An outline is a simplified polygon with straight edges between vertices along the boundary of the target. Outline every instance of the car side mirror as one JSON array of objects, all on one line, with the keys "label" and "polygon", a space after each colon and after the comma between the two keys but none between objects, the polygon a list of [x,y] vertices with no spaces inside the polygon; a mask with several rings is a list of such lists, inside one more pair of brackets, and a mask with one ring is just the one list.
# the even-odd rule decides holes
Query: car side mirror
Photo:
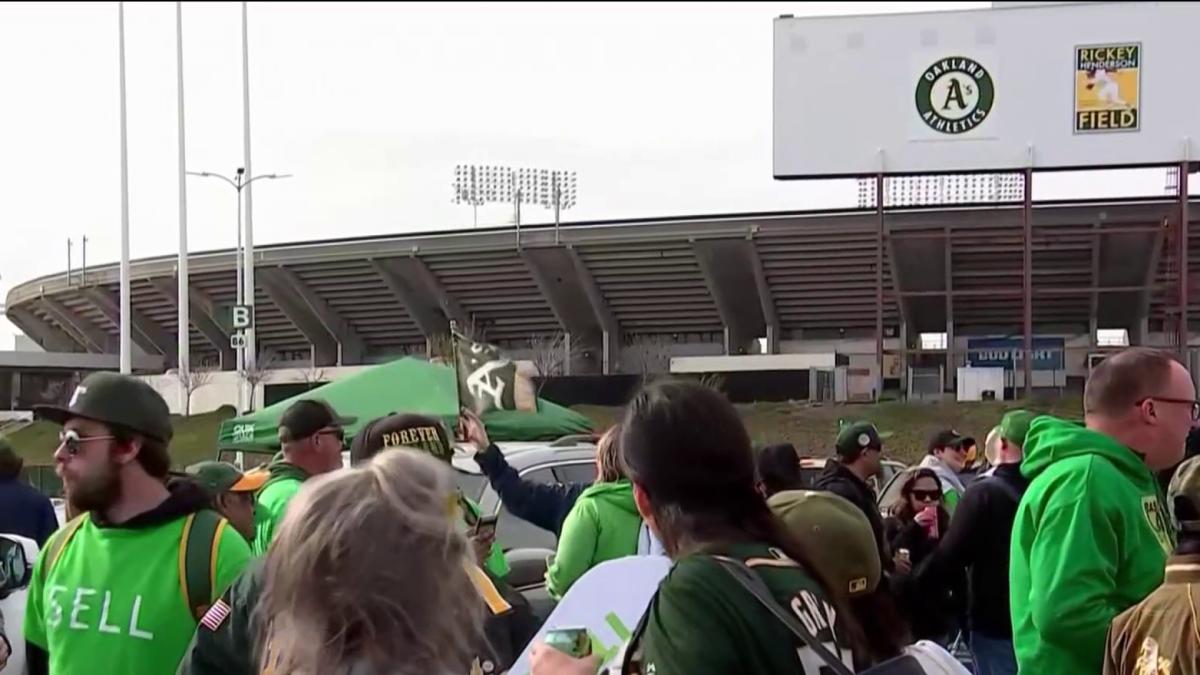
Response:
[{"label": "car side mirror", "polygon": [[0,595],[5,595],[25,587],[30,581],[32,574],[32,569],[22,544],[15,540],[0,536]]}]

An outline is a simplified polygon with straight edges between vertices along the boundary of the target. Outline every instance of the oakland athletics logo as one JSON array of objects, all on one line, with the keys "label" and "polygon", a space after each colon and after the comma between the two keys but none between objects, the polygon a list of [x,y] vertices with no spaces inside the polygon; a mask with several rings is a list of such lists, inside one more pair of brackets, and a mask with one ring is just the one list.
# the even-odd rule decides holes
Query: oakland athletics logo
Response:
[{"label": "oakland athletics logo", "polygon": [[961,134],[972,130],[984,122],[991,112],[995,97],[995,88],[990,74],[981,64],[967,57],[953,56],[938,61],[926,68],[918,80],[915,95],[916,110],[927,126],[936,131],[947,134]]}]

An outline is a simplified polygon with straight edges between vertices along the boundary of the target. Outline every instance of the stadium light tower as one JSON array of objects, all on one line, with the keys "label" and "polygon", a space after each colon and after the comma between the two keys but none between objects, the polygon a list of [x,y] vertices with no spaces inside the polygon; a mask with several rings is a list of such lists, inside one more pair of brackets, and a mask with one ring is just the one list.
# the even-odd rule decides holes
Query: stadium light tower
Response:
[{"label": "stadium light tower", "polygon": [[477,206],[489,203],[512,203],[514,208],[514,222],[517,232],[517,245],[520,246],[521,204],[539,205],[554,211],[555,219],[555,237],[558,244],[561,210],[573,207],[576,203],[576,175],[573,171],[519,168],[485,165],[456,165],[453,185],[454,193],[453,203],[472,205],[475,212],[475,223],[477,227]]}]

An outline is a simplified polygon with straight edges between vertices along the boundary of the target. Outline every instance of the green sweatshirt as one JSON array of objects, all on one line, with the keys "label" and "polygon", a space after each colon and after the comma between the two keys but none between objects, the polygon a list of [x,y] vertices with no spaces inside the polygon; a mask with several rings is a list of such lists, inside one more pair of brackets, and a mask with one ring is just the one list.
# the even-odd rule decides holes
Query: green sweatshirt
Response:
[{"label": "green sweatshirt", "polygon": [[271,476],[259,491],[255,511],[255,539],[252,545],[252,553],[256,556],[264,555],[269,547],[285,515],[287,506],[310,475],[303,469],[285,461],[272,462],[268,469]]},{"label": "green sweatshirt", "polygon": [[547,572],[547,587],[553,598],[560,599],[583,574],[601,562],[635,554],[642,521],[633,498],[632,483],[626,479],[617,482],[593,484],[582,492],[564,521],[553,563]]},{"label": "green sweatshirt", "polygon": [[[175,672],[197,626],[180,581],[180,545],[185,519],[183,513],[167,513],[162,508],[154,521],[120,526],[101,526],[88,514],[49,570],[44,549],[35,567],[30,587],[24,626],[24,639],[49,653],[49,672],[53,675],[89,675],[99,673],[130,675],[158,675]],[[221,532],[214,552],[212,602],[232,583],[250,558],[244,538],[228,525]]]},{"label": "green sweatshirt", "polygon": [[1052,417],[1038,417],[1031,426],[1026,441],[1022,473],[1032,481],[1019,506],[1012,534],[1010,588],[1015,653],[1022,674],[1093,675],[1101,671],[1107,630],[1113,618],[1151,593],[1162,581],[1165,561],[1174,544],[1174,535],[1155,478],[1139,456],[1107,435]]}]

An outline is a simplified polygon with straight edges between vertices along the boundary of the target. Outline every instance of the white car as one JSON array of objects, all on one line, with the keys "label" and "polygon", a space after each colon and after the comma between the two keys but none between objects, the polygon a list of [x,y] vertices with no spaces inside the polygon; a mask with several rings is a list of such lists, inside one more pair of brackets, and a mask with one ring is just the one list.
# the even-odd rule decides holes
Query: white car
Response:
[{"label": "white car", "polygon": [[32,574],[32,567],[36,559],[39,546],[32,540],[18,535],[0,534],[0,617],[4,631],[11,646],[11,653],[6,664],[0,671],[5,675],[26,675],[25,644],[22,633],[28,589]]}]

